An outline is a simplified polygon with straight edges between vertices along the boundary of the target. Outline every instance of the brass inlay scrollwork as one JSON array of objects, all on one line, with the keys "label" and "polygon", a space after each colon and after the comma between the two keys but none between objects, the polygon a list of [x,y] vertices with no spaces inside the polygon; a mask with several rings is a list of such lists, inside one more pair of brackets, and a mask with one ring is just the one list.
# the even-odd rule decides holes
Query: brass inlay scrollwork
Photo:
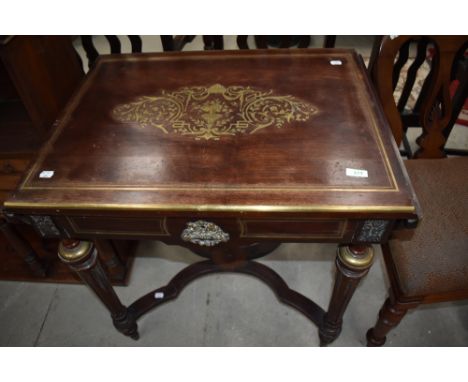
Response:
[{"label": "brass inlay scrollwork", "polygon": [[319,110],[307,102],[290,95],[283,96],[274,94],[273,90],[264,91],[247,86],[224,86],[217,83],[209,87],[184,87],[174,91],[161,90],[161,96],[143,96],[138,98],[133,102],[117,106],[113,111],[113,117],[120,122],[133,122],[143,127],[155,127],[165,133],[174,132],[184,135],[190,135],[196,139],[217,140],[222,136],[233,135],[240,133],[252,134],[271,125],[280,128],[292,122],[306,121]]}]

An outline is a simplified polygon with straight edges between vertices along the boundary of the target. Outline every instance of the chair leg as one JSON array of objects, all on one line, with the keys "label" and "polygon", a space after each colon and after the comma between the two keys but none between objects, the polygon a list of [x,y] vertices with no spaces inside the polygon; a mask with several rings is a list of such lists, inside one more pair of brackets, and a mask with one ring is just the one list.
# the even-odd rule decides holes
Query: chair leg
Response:
[{"label": "chair leg", "polygon": [[379,313],[379,316],[376,324],[373,328],[369,329],[366,336],[367,338],[367,347],[373,347],[385,345],[386,339],[386,335],[395,327],[399,324],[410,308],[414,308],[420,303],[413,303],[409,304],[396,301],[391,298],[387,298]]}]

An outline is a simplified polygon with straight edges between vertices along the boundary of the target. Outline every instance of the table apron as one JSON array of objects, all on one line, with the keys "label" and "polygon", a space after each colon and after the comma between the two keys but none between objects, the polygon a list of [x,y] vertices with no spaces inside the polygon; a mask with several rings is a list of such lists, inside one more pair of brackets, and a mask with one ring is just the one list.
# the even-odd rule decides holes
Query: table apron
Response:
[{"label": "table apron", "polygon": [[[212,240],[211,244],[220,239],[219,245],[227,242],[243,244],[261,241],[296,242],[372,243],[386,242],[393,225],[391,220],[330,218],[240,218],[166,217],[162,216],[150,217],[82,216],[55,216],[42,219],[42,231],[44,231],[44,221],[53,222],[56,227],[51,229],[52,233],[61,232],[62,236],[90,240],[99,237],[119,239],[153,239],[175,244],[193,240]],[[44,237],[48,235],[41,232]]]}]

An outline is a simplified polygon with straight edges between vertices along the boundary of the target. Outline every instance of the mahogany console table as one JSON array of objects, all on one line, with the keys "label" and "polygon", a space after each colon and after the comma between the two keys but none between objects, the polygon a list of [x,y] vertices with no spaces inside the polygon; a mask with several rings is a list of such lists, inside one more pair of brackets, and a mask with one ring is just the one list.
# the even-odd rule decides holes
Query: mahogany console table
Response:
[{"label": "mahogany console table", "polygon": [[[60,237],[59,257],[87,283],[110,311],[115,327],[125,335],[138,339],[137,319],[151,309],[176,297],[187,283],[200,276],[214,272],[240,272],[259,277],[273,289],[281,301],[299,310],[318,326],[322,345],[330,344],[340,333],[344,312],[360,279],[368,272],[373,257],[372,244],[385,242],[397,225],[418,220],[417,203],[386,121],[370,85],[362,60],[352,50],[298,50],[200,52],[104,56],[99,59],[56,123],[57,127],[15,193],[5,204],[5,213],[11,219],[30,220],[45,236]],[[169,244],[185,246],[206,259],[183,270],[166,285],[150,292],[128,306],[123,305],[114,291],[95,254],[113,238],[136,239],[157,239]],[[270,252],[282,242],[335,242],[339,244],[336,260],[337,274],[333,294],[327,311],[299,293],[290,289],[276,272],[253,260]]]}]

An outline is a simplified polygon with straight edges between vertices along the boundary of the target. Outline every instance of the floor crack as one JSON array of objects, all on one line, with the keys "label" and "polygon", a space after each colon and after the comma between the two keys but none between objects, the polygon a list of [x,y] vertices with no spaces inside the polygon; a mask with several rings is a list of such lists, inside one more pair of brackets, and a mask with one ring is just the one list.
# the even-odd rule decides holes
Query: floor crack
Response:
[{"label": "floor crack", "polygon": [[46,312],[40,328],[39,331],[38,335],[37,335],[35,340],[33,346],[36,347],[39,341],[40,335],[41,337],[42,331],[44,326],[50,311],[53,303],[55,299],[58,289],[59,288],[55,288],[54,292],[52,296],[48,305],[47,310]]}]

